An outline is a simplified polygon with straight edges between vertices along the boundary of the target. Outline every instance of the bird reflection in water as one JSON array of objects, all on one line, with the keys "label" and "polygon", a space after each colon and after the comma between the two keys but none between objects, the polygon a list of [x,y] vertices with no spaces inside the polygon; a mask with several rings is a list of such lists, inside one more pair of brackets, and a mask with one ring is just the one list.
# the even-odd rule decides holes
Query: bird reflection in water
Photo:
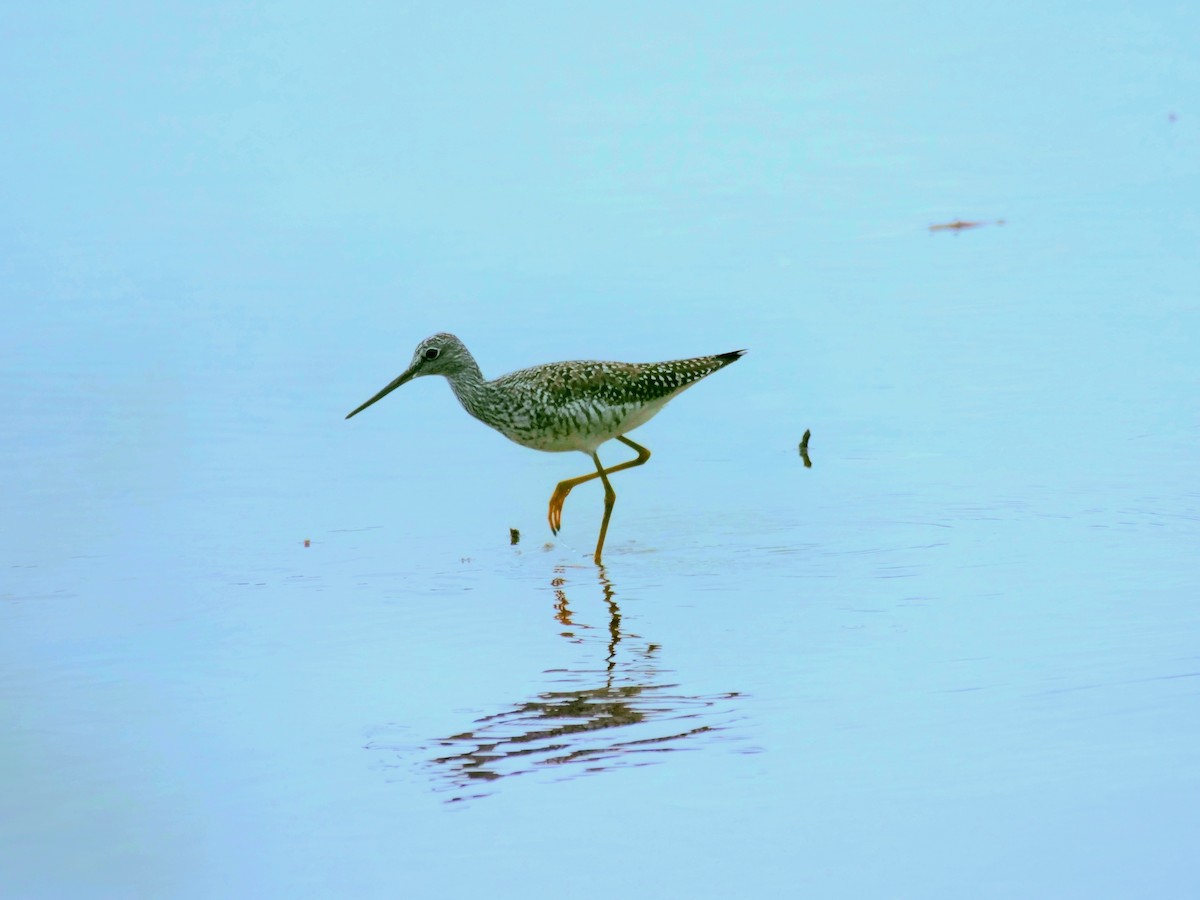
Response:
[{"label": "bird reflection in water", "polygon": [[601,565],[598,579],[608,614],[607,633],[577,620],[566,592],[565,569],[559,569],[553,581],[555,619],[563,629],[560,635],[577,644],[595,646],[598,637],[605,643],[604,667],[547,671],[569,687],[545,691],[506,710],[476,720],[471,729],[438,741],[434,758],[428,762],[438,775],[439,789],[452,792],[451,803],[488,795],[500,779],[516,775],[551,771],[564,778],[661,761],[663,754],[694,747],[707,736],[714,740],[728,727],[737,712],[729,702],[737,693],[690,697],[678,692],[679,685],[663,681],[668,672],[659,667],[656,656],[660,647],[624,630],[614,588]]}]

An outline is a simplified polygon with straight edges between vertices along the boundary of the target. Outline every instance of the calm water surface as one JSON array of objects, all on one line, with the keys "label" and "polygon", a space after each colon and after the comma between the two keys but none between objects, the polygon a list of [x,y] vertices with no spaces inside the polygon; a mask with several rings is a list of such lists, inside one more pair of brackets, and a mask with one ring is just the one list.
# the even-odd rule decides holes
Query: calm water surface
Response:
[{"label": "calm water surface", "polygon": [[[0,893],[7,897],[472,896],[1195,897],[1200,881],[1193,845],[1200,822],[1200,462],[1200,317],[1197,15],[1169,3],[1136,12],[1105,3],[1077,16],[1029,6],[985,13],[956,6],[840,14],[702,4],[550,11],[511,20],[481,9],[363,14],[234,5],[191,16],[86,6],[9,14],[4,42],[5,204],[14,214],[0,232],[0,477],[6,514],[0,518]],[[618,496],[602,569],[589,563],[603,504],[594,483],[572,492],[557,539],[544,520],[553,484],[590,470],[586,456],[528,452],[471,421],[437,378],[413,382],[349,423],[341,417],[403,369],[418,339],[441,329],[459,333],[489,375],[560,358],[665,359],[749,347],[746,358],[689,391],[635,436],[655,453],[647,466],[613,476]],[[984,225],[930,232],[955,219]],[[809,468],[797,449],[810,428]]]}]

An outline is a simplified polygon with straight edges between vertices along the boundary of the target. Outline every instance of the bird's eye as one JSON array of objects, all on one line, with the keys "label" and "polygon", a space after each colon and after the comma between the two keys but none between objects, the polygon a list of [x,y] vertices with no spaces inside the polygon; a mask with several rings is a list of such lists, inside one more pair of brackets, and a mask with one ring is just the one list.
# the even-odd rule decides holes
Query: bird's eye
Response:
[{"label": "bird's eye", "polygon": [[425,350],[423,355],[425,360],[431,361],[437,358],[440,354],[440,350],[435,347],[430,347]]}]

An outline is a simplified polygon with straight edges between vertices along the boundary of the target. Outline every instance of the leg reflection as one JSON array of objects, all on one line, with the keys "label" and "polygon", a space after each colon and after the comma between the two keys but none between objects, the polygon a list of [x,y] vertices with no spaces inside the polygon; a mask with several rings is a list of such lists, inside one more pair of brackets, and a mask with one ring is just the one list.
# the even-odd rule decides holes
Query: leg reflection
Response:
[{"label": "leg reflection", "polygon": [[[639,636],[625,631],[616,590],[603,566],[598,567],[599,598],[607,610],[607,629],[579,621],[568,596],[568,574],[566,568],[557,569],[552,580],[554,621],[563,629],[560,634],[581,648],[577,662],[566,668],[544,670],[539,681],[552,681],[553,686],[494,714],[476,720],[470,729],[437,741],[438,754],[427,762],[437,788],[451,792],[454,802],[491,793],[502,778],[541,771],[562,778],[663,761],[667,752],[692,746],[697,737],[726,729],[734,713],[730,701],[737,693],[693,697],[682,693],[656,659],[661,645],[645,643]],[[595,606],[595,595],[587,601],[587,585],[570,585],[584,609]]]}]

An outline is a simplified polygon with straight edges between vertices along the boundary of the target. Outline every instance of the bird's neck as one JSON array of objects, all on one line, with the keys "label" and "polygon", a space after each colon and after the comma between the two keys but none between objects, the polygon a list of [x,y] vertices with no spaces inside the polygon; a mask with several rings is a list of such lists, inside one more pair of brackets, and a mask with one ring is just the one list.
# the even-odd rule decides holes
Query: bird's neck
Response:
[{"label": "bird's neck", "polygon": [[480,419],[487,390],[487,384],[478,366],[472,358],[464,363],[463,368],[446,377],[454,393],[461,404],[472,416]]}]

